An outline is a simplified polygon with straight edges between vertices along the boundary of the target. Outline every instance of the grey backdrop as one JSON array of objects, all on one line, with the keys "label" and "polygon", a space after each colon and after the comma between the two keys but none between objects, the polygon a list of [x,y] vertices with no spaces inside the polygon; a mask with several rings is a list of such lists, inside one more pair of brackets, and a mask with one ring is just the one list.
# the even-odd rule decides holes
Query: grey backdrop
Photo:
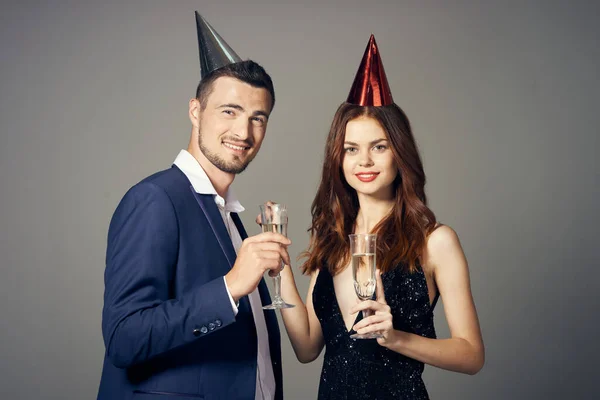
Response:
[{"label": "grey backdrop", "polygon": [[[145,176],[169,166],[180,149],[186,147],[190,130],[186,107],[199,78],[198,53],[193,10],[198,9],[242,57],[256,59],[273,75],[278,99],[260,155],[234,185],[247,211],[242,216],[250,233],[259,231],[252,223],[259,203],[270,198],[290,204],[291,256],[297,256],[308,243],[309,208],[318,182],[325,138],[336,107],[345,99],[370,33],[376,34],[395,101],[408,113],[424,159],[430,202],[439,219],[457,230],[470,263],[473,290],[486,345],[487,363],[477,376],[467,376],[427,367],[424,376],[432,399],[554,399],[595,397],[597,380],[599,259],[596,248],[600,199],[596,153],[599,148],[599,7],[596,2],[562,2],[330,1],[286,4],[264,1],[152,1],[110,1],[3,4],[0,13],[0,260],[2,267],[0,283],[0,397],[4,399],[95,399],[104,351],[100,329],[107,226],[113,211],[125,190]],[[286,399],[315,399],[322,358],[309,365],[298,364],[284,332],[283,349]],[[448,336],[442,302],[435,311],[439,337]],[[308,279],[299,276],[300,291],[306,293]]]}]

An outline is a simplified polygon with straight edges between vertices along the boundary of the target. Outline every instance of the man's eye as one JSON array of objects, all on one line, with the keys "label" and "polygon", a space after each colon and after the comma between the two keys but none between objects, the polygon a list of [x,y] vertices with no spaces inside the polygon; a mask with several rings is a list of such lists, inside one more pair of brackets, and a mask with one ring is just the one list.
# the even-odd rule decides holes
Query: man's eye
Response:
[{"label": "man's eye", "polygon": [[261,124],[261,125],[265,123],[265,120],[263,118],[259,117],[255,117],[251,119],[257,124]]}]

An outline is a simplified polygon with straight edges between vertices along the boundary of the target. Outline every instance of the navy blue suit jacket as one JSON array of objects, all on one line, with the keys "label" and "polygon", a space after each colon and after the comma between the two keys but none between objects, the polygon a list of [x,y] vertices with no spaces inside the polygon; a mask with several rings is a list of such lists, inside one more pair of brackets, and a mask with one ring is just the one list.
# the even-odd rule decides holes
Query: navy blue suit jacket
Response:
[{"label": "navy blue suit jacket", "polygon": [[[130,189],[118,205],[109,227],[106,261],[104,305],[102,319],[102,328],[106,351],[98,396],[99,400],[130,400],[243,399],[254,400],[257,369],[257,335],[248,297],[241,297],[238,314],[234,315],[223,278],[235,262],[236,254],[213,195],[204,195],[196,193],[185,175],[174,165],[169,169],[150,176]],[[280,339],[276,316],[272,311],[265,311],[271,356],[276,383],[276,399],[283,399]],[[263,304],[271,303],[266,285],[262,279],[259,290]],[[237,214],[231,214],[243,240],[247,235]]]}]

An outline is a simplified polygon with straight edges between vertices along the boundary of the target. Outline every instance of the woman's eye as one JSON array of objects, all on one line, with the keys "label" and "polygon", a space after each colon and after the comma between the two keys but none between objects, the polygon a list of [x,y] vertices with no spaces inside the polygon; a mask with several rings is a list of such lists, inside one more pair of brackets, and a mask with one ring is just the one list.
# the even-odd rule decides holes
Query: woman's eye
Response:
[{"label": "woman's eye", "polygon": [[345,148],[345,150],[344,148],[345,152],[350,153],[354,153],[356,150],[356,148]]}]

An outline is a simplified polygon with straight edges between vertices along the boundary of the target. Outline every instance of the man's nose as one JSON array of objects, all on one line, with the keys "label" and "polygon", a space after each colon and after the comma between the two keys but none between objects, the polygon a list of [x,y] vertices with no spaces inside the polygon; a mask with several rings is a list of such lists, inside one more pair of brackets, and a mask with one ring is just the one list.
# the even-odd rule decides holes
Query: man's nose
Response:
[{"label": "man's nose", "polygon": [[244,118],[240,118],[236,123],[233,130],[233,134],[238,138],[241,140],[246,140],[250,137],[251,127],[250,121]]}]

